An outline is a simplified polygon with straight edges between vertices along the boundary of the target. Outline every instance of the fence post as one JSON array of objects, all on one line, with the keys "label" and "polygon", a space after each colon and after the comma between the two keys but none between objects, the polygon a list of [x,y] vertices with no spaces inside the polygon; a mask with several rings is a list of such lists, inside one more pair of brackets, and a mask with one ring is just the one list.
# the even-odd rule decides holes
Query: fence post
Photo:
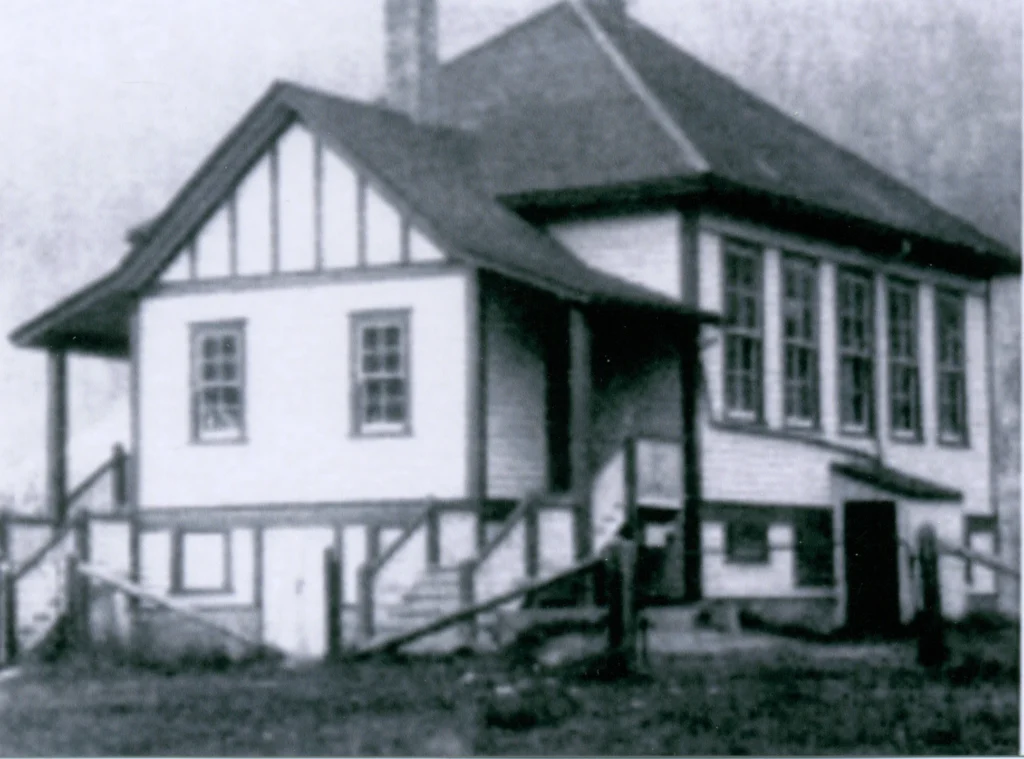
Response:
[{"label": "fence post", "polygon": [[608,559],[606,577],[608,601],[608,646],[611,657],[610,666],[618,674],[626,674],[635,671],[637,650],[636,599],[635,585],[636,569],[636,544],[632,541],[623,541],[616,544]]},{"label": "fence post", "polygon": [[527,505],[524,522],[524,545],[525,553],[524,560],[526,577],[532,579],[537,576],[539,568],[539,521],[538,512],[539,506],[537,500],[531,497]]},{"label": "fence post", "polygon": [[918,535],[922,607],[918,617],[918,660],[921,665],[929,667],[941,666],[946,658],[946,652],[941,605],[941,592],[939,572],[939,555],[936,535],[933,525],[927,524],[920,528]]},{"label": "fence post", "polygon": [[79,581],[79,574],[78,569],[79,559],[78,555],[73,554],[66,559],[65,571],[66,625],[66,631],[65,641],[69,648],[79,650],[82,642],[82,597]]},{"label": "fence post", "polygon": [[340,658],[341,650],[341,572],[339,556],[333,547],[326,549],[324,553],[324,562],[325,584],[327,599],[327,637],[328,659],[333,660]]},{"label": "fence post", "polygon": [[373,572],[369,564],[364,564],[359,569],[358,575],[359,579],[359,606],[360,628],[361,637],[364,642],[371,640],[374,633],[374,625]]},{"label": "fence post", "polygon": [[10,662],[16,654],[16,644],[14,636],[16,630],[13,579],[13,570],[6,562],[0,565],[0,662],[5,663]]}]

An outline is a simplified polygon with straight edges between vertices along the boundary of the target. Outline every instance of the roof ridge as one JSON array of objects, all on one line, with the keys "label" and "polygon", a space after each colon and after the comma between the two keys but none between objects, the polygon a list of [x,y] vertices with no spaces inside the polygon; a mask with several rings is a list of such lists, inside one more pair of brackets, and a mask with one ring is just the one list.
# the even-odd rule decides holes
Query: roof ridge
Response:
[{"label": "roof ridge", "polygon": [[602,25],[582,0],[566,0],[569,6],[580,20],[601,51],[612,62],[613,67],[629,88],[641,101],[654,120],[679,148],[685,158],[698,172],[706,172],[711,168],[708,161],[678,123],[671,115],[628,58],[618,47],[608,34]]}]

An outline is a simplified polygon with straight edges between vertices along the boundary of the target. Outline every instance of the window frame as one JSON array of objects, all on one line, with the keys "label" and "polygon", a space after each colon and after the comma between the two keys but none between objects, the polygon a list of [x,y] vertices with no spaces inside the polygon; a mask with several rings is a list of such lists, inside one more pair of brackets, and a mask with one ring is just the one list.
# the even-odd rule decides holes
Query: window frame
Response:
[{"label": "window frame", "polygon": [[[229,528],[178,528],[173,531],[171,550],[171,593],[175,595],[200,596],[229,595],[234,593],[232,534]],[[222,537],[223,583],[218,587],[189,587],[185,585],[185,544],[187,536],[212,536]]]},{"label": "window frame", "polygon": [[[818,261],[808,255],[785,251],[781,254],[780,271],[780,322],[782,377],[783,423],[785,428],[793,430],[819,430],[821,421],[820,312],[820,278]],[[793,303],[798,304],[802,311],[803,328],[809,326],[811,334],[809,338],[805,335],[792,337],[788,334],[789,307]],[[809,400],[805,398],[811,409],[811,416],[799,416],[790,413],[790,402],[793,383],[799,381],[796,391],[809,394]],[[810,374],[804,377],[796,378],[790,376],[790,365],[789,358],[791,350],[806,353]],[[792,270],[800,278],[805,289],[809,283],[809,299],[791,299],[788,294],[788,278]],[[811,313],[807,319],[808,306]]]},{"label": "window frame", "polygon": [[[936,403],[936,439],[940,445],[952,447],[969,447],[970,443],[969,435],[967,370],[966,293],[950,288],[935,287],[934,300],[935,344],[934,356]],[[944,382],[950,374],[959,378],[959,393],[956,399],[957,410],[960,420],[960,430],[953,434],[947,434],[944,430],[944,414],[946,407],[944,396]],[[959,364],[945,363],[943,354],[950,336],[943,333],[945,328],[941,305],[955,303],[958,322],[958,328],[954,337],[958,342],[960,360]]]},{"label": "window frame", "polygon": [[[731,517],[725,521],[725,547],[724,554],[726,563],[750,566],[763,566],[771,564],[770,525],[768,520],[759,516],[749,515]],[[743,540],[749,540],[756,530],[757,551],[755,556],[753,551],[747,552],[739,551],[737,543]],[[748,535],[739,535],[740,531],[748,531]]]},{"label": "window frame", "polygon": [[[765,400],[764,363],[765,302],[764,249],[756,243],[734,238],[724,238],[722,249],[722,291],[723,295],[722,350],[723,415],[729,421],[746,424],[763,424]],[[753,314],[757,322],[755,326],[730,324],[729,302],[731,294],[738,298],[754,298]],[[729,263],[731,256],[745,259],[753,265],[754,284],[739,286],[729,281]],[[730,369],[731,346],[737,341],[742,345],[755,345],[757,354],[754,368]],[[753,381],[751,392],[753,408],[738,408],[731,405],[733,382],[737,382],[740,389],[746,381]]]},{"label": "window frame", "polygon": [[[919,287],[915,281],[897,277],[887,277],[886,282],[887,350],[887,382],[890,437],[898,442],[923,442],[922,421],[922,398],[919,339],[920,327]],[[901,383],[897,381],[897,375],[903,372],[912,373],[911,393],[906,397],[911,406],[911,427],[897,427],[897,399],[904,396],[903,392],[897,390]],[[907,297],[908,312],[898,325],[894,313],[894,297]],[[910,351],[898,356],[894,347],[899,344],[905,344]],[[897,336],[898,328],[903,329],[903,335]]]},{"label": "window frame", "polygon": [[[200,445],[222,445],[243,444],[247,442],[247,371],[246,321],[242,319],[190,323],[189,328],[189,385],[190,443]],[[203,434],[200,423],[202,393],[210,389],[227,389],[233,387],[237,390],[239,411],[237,429],[231,434]],[[204,357],[202,346],[203,340],[209,337],[222,337],[227,335],[235,336],[236,343],[236,375],[232,383],[222,380],[208,380],[201,377]]]},{"label": "window frame", "polygon": [[[877,339],[875,279],[871,272],[856,267],[838,266],[836,272],[836,341],[839,433],[848,436],[871,436],[877,427],[877,391],[876,387],[877,365]],[[853,362],[854,370],[867,368],[867,375],[862,392],[865,397],[864,422],[860,423],[847,420],[848,398],[855,389],[847,387],[845,367],[848,360]],[[864,345],[844,345],[843,321],[847,317],[860,319],[867,318],[862,327]],[[857,313],[855,305],[845,306],[843,300],[843,285],[849,281],[863,286],[865,298],[862,312]]]},{"label": "window frame", "polygon": [[[350,429],[352,437],[367,438],[399,437],[412,435],[412,365],[411,354],[412,342],[410,309],[353,311],[350,315],[350,414],[351,420]],[[365,401],[363,388],[365,380],[362,367],[362,331],[368,326],[399,326],[401,353],[403,362],[404,400],[405,414],[402,422],[367,424],[364,418]]]}]

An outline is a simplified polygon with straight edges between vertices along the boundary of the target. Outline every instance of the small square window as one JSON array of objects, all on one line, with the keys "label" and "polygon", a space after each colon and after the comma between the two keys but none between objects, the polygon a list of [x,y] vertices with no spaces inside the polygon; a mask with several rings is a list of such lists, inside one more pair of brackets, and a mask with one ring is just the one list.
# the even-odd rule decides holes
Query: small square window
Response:
[{"label": "small square window", "polygon": [[174,590],[183,593],[222,593],[231,591],[230,533],[222,531],[183,531],[177,533],[176,538],[174,577]]},{"label": "small square window", "polygon": [[754,519],[738,519],[727,523],[726,536],[726,555],[728,560],[734,563],[757,564],[767,564],[769,560],[768,526],[766,522]]}]

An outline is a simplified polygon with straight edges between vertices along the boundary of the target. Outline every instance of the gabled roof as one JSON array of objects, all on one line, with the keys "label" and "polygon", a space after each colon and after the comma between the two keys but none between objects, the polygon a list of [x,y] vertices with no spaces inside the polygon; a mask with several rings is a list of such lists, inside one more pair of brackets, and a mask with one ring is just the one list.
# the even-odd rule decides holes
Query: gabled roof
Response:
[{"label": "gabled roof", "polygon": [[924,478],[919,477],[885,465],[879,462],[863,463],[837,463],[831,465],[832,470],[836,473],[896,495],[916,500],[933,501],[960,502],[963,498],[962,492]]},{"label": "gabled roof", "polygon": [[[789,202],[800,208],[862,222],[908,238],[957,248],[985,263],[984,270],[1020,272],[1020,256],[858,156],[827,139],[757,97],[635,21],[602,11],[599,3],[568,0],[444,66],[441,91],[450,119],[478,128],[493,147],[487,159],[496,163],[489,176],[495,193],[518,205],[548,194],[548,202],[583,196],[566,191],[610,190],[621,185],[669,185],[669,190],[727,194],[740,190]],[[585,64],[597,74],[580,77]],[[563,45],[550,45],[555,38],[569,41]],[[604,70],[595,61],[604,56]]]},{"label": "gabled roof", "polygon": [[327,94],[293,84],[277,82],[224,141],[158,218],[131,235],[137,244],[116,270],[66,299],[12,333],[15,344],[34,347],[47,346],[117,354],[126,352],[132,299],[155,279],[197,227],[217,206],[227,192],[276,135],[295,119],[401,198],[415,216],[457,259],[585,305],[617,304],[709,320],[716,318],[688,308],[671,298],[588,267],[552,238],[491,198],[479,181],[477,139],[456,129],[417,125],[404,115],[381,107]]}]

